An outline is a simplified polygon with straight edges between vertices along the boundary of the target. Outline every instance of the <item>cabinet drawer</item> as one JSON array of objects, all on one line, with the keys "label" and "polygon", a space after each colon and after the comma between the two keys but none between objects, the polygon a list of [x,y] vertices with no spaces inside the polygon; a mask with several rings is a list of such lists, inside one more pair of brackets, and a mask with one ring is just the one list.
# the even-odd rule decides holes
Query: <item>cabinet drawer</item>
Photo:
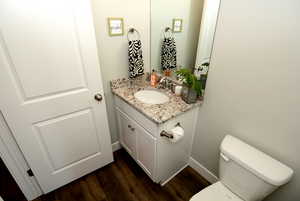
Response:
[{"label": "cabinet drawer", "polygon": [[149,119],[134,108],[117,96],[115,96],[115,103],[118,108],[127,115],[145,128],[149,133],[155,137],[158,137],[156,136],[158,129],[158,124],[154,123],[153,121]]}]

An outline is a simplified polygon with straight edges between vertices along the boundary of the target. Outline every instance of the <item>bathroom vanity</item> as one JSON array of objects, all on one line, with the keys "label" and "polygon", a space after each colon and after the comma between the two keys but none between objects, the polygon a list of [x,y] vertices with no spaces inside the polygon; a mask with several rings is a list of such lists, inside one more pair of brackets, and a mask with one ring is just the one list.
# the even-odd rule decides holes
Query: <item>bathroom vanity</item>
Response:
[{"label": "bathroom vanity", "polygon": [[[131,81],[124,79],[119,79],[111,82],[111,88],[114,95],[115,106],[118,122],[118,128],[120,136],[120,143],[132,157],[154,182],[159,183],[163,185],[184,168],[187,166],[191,150],[193,137],[195,132],[195,125],[198,108],[201,102],[193,104],[187,104],[179,97],[174,94],[169,90],[150,87],[149,82],[145,81],[145,76]],[[155,91],[166,95],[169,99],[166,103],[160,104],[153,104],[145,103],[136,98],[135,93],[146,89]],[[179,123],[184,130],[184,137],[177,142],[172,142],[167,136],[161,136],[163,132],[167,133]]]}]

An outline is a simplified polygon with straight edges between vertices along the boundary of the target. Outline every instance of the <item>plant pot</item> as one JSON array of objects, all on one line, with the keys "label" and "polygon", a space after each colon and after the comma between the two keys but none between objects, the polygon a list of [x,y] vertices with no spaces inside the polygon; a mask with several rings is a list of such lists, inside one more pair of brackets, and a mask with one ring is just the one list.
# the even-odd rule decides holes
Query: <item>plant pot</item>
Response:
[{"label": "plant pot", "polygon": [[202,89],[205,90],[207,78],[207,74],[203,75],[201,75],[200,80],[202,84]]},{"label": "plant pot", "polygon": [[182,93],[181,96],[184,101],[189,104],[194,103],[197,101],[197,92],[195,90],[184,85],[182,89]]}]

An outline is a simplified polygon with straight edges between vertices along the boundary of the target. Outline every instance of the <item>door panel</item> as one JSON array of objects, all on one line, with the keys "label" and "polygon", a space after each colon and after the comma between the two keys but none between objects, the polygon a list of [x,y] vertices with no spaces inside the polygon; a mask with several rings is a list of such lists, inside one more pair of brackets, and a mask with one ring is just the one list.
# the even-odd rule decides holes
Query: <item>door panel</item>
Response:
[{"label": "door panel", "polygon": [[98,102],[93,98],[96,93],[103,94],[102,84],[90,5],[89,0],[1,0],[0,5],[0,93],[1,97],[0,107],[20,147],[32,169],[42,189],[45,193],[53,190],[65,184],[107,164],[113,160],[106,112],[105,101]]},{"label": "door panel", "polygon": [[[81,88],[85,86],[84,72],[82,68],[83,62],[80,55],[80,51],[79,40],[76,31],[75,23],[72,10],[67,7],[71,7],[71,3],[65,0],[63,1],[54,0],[48,1],[38,1],[32,0],[24,2],[25,1],[12,0],[14,1],[1,1],[0,8],[1,28],[2,36],[6,44],[7,51],[13,62],[12,70],[15,76],[16,81],[19,82],[19,88],[25,99]],[[31,79],[34,75],[35,79]],[[35,54],[38,52],[38,56]],[[35,72],[33,76],[32,72]]]},{"label": "door panel", "polygon": [[119,124],[119,128],[121,135],[121,141],[123,145],[130,155],[135,158],[136,156],[136,137],[135,133],[131,130],[133,124],[131,120],[122,112],[118,109],[117,109]]},{"label": "door panel", "polygon": [[90,110],[85,110],[78,112],[74,113],[57,118],[42,122],[34,125],[38,139],[40,143],[40,147],[47,156],[48,160],[53,168],[53,171],[57,171],[69,165],[94,154],[102,150],[97,138],[97,133],[94,122],[95,122]]},{"label": "door panel", "polygon": [[139,164],[143,167],[150,177],[153,177],[155,165],[156,145],[155,138],[144,129],[138,125],[136,123],[135,128],[135,130],[137,138],[137,160]]}]

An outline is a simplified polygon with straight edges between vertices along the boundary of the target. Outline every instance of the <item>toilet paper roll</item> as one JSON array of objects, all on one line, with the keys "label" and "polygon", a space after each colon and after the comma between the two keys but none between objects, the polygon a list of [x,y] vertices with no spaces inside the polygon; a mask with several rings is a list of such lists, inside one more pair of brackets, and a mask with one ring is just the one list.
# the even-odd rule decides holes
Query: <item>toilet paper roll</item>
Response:
[{"label": "toilet paper roll", "polygon": [[173,133],[173,138],[169,140],[174,143],[175,143],[182,139],[184,136],[184,130],[181,126],[178,126],[174,127],[171,131],[172,135]]}]

